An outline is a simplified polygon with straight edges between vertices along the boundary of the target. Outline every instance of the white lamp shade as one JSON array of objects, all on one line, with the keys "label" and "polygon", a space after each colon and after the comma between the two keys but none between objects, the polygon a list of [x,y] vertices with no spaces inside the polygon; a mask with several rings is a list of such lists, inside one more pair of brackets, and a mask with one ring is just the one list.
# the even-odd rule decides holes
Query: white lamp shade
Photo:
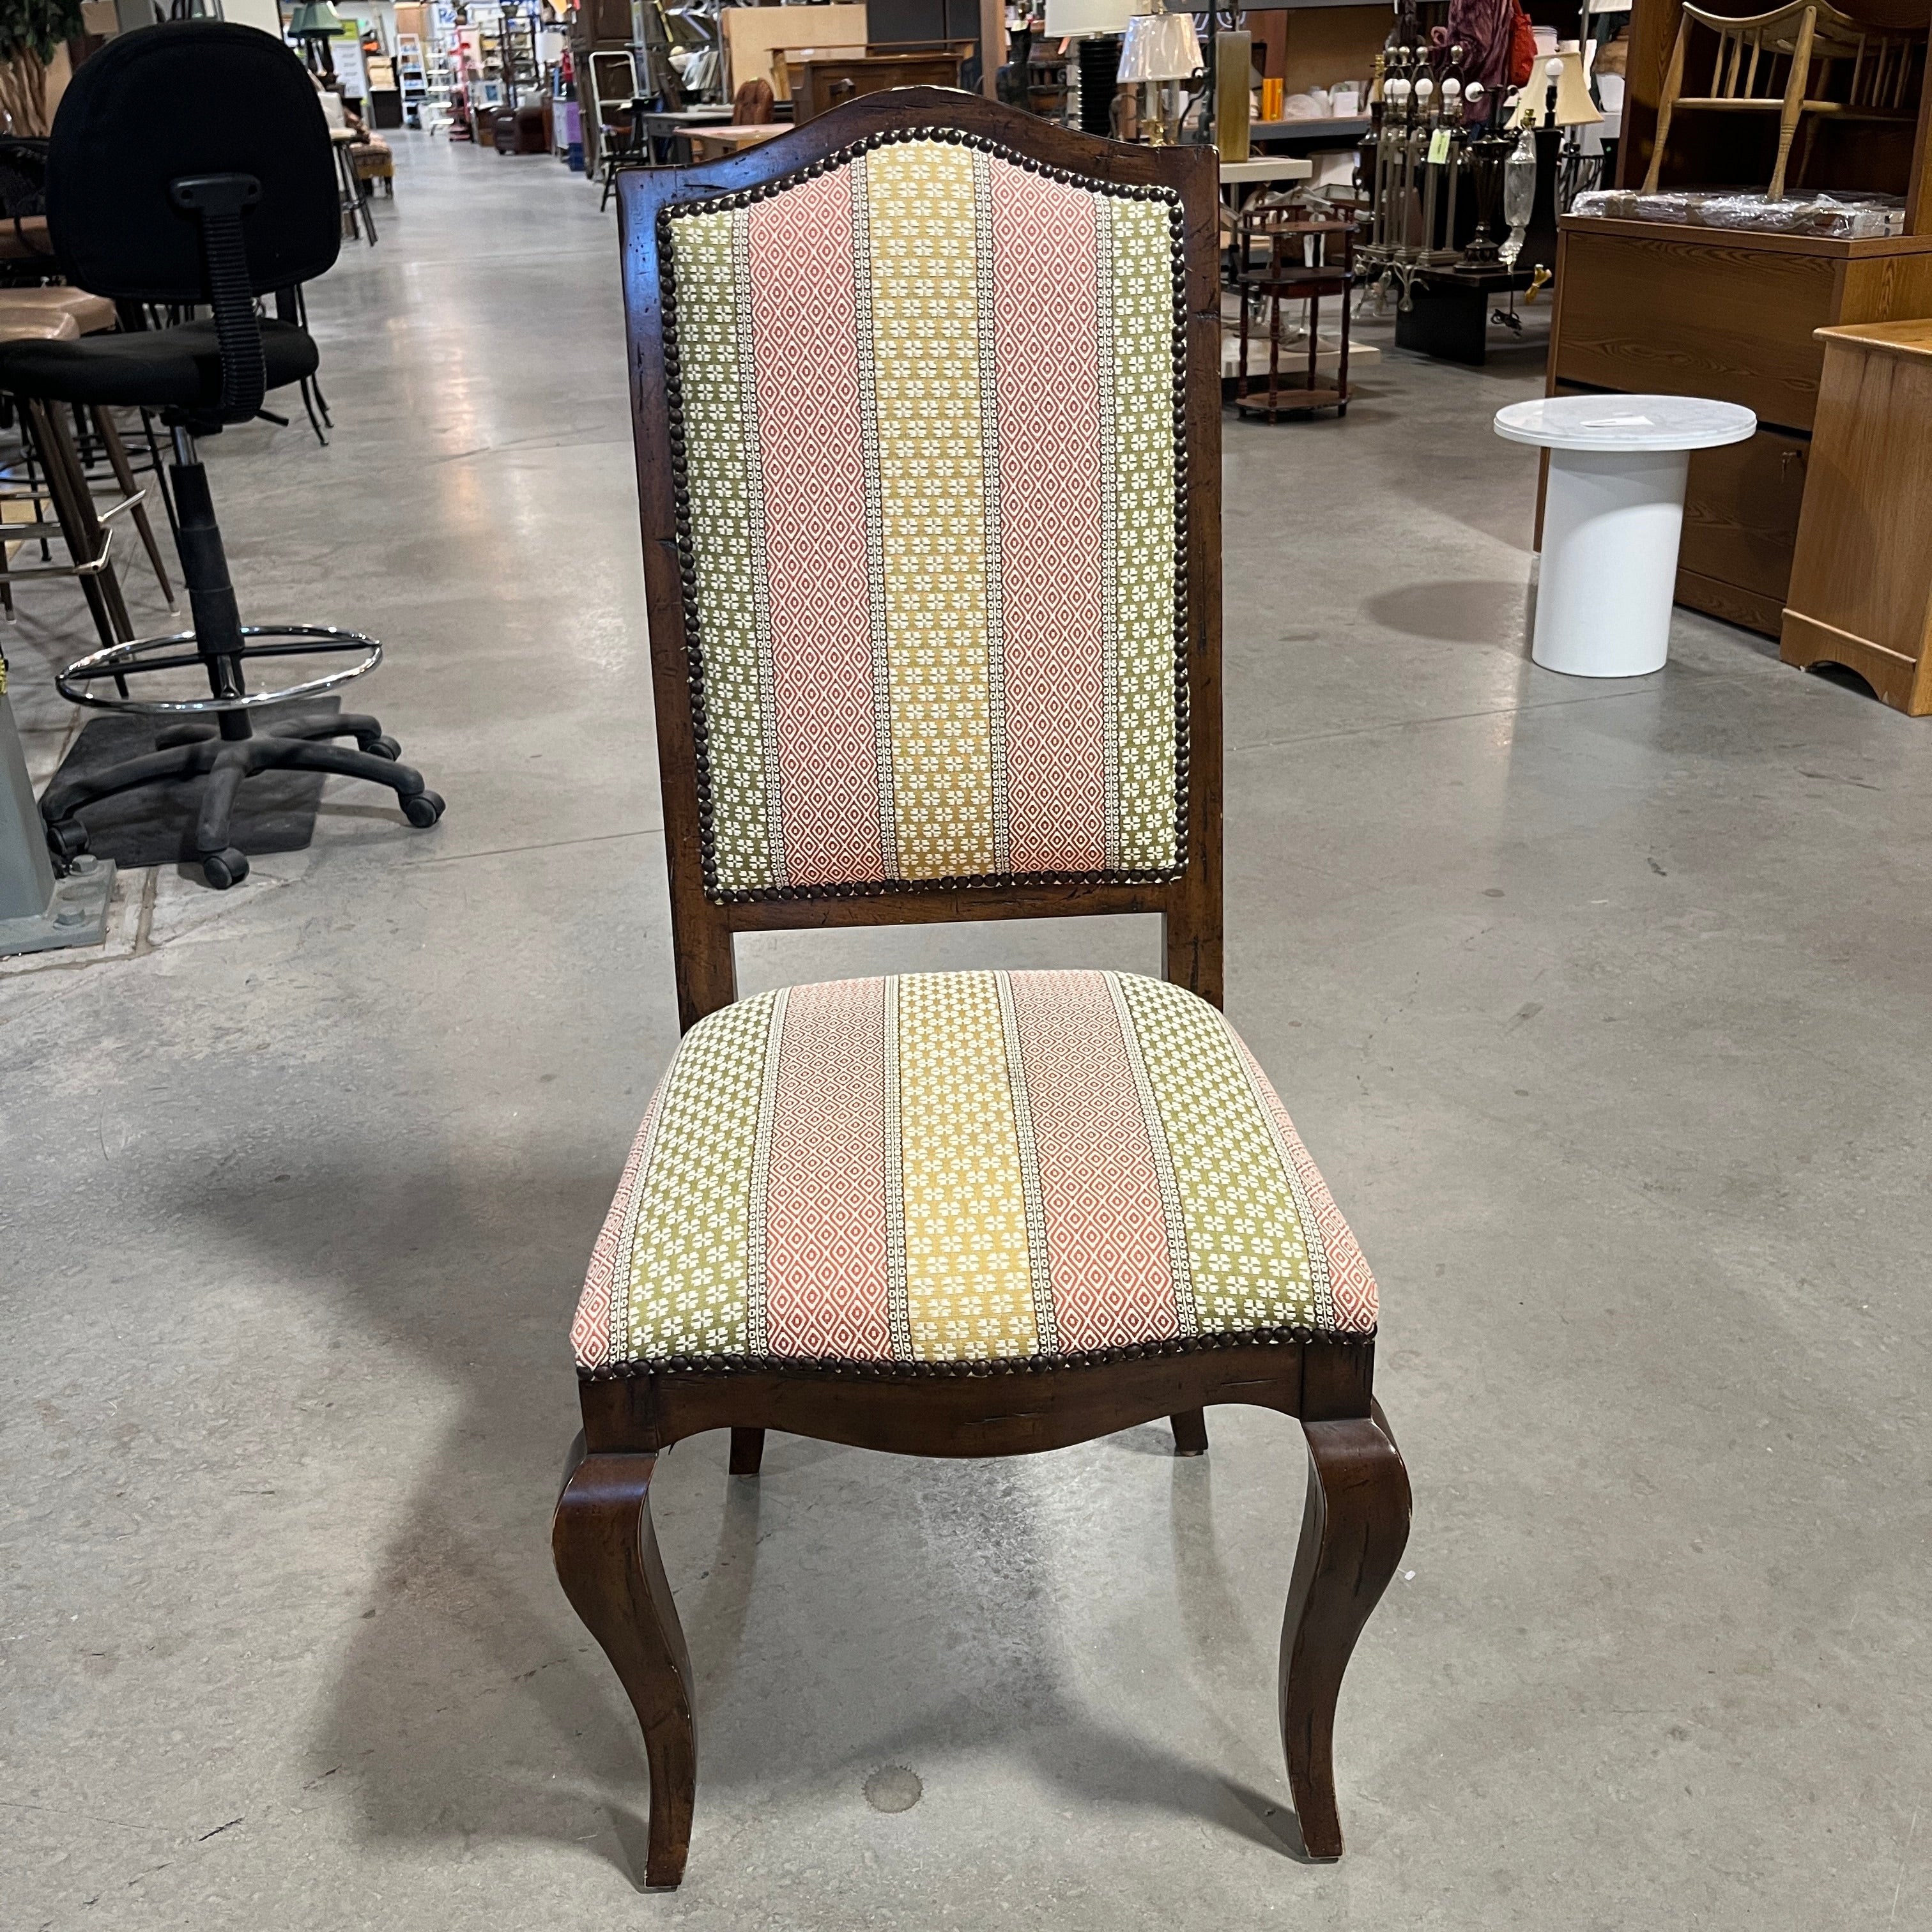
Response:
[{"label": "white lamp shade", "polygon": [[1121,82],[1162,81],[1189,77],[1203,69],[1203,57],[1192,16],[1184,13],[1137,14],[1128,23],[1118,74]]},{"label": "white lamp shade", "polygon": [[1137,0],[1046,0],[1044,34],[1052,38],[1122,34],[1126,30]]}]

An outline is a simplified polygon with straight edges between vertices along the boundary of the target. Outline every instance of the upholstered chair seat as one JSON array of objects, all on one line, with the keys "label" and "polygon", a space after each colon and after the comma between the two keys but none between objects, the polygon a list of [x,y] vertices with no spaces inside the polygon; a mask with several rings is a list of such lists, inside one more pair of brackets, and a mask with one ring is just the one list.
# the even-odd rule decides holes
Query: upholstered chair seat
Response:
[{"label": "upholstered chair seat", "polygon": [[1264,1075],[1220,1012],[1186,989],[1156,980],[1100,971],[942,972],[797,986],[742,1000],[700,1021],[685,1037],[653,1100],[599,1242],[580,1301],[572,1339],[581,1370],[813,1362],[945,1365],[1088,1359],[1157,1343],[1179,1351],[1239,1339],[1373,1334],[1376,1290],[1360,1252]]}]

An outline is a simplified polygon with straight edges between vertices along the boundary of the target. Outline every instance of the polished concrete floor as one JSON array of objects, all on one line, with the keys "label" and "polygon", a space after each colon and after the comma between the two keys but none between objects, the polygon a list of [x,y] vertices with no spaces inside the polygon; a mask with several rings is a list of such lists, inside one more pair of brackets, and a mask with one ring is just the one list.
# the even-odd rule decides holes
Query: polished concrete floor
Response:
[{"label": "polished concrete floor", "polygon": [[[134,878],[110,957],[38,962],[0,976],[0,1920],[8,1928],[1888,1928],[1932,1925],[1927,1066],[1932,1028],[1932,726],[1779,665],[1761,640],[1682,614],[1668,670],[1628,686],[1572,682],[1531,667],[1522,644],[1534,457],[1490,434],[1490,412],[1536,386],[1533,346],[1472,372],[1388,355],[1345,423],[1228,430],[1228,1006],[1280,1084],[1384,1284],[1380,1385],[1414,1479],[1414,1538],[1344,1689],[1338,1755],[1348,1857],[1300,1862],[1274,1727],[1276,1647],[1304,1484],[1294,1426],[1256,1411],[1216,1411],[1210,1457],[1176,1462],[1156,1426],[1029,1462],[924,1466],[777,1437],[759,1484],[727,1483],[721,1441],[687,1443],[665,1467],[659,1521],[698,1674],[701,1784],[688,1879],[676,1895],[638,1895],[646,1782],[628,1708],[550,1574],[547,1522],[576,1408],[564,1334],[578,1276],[674,1024],[611,216],[554,164],[406,140],[382,234],[313,291],[336,440],[257,424],[210,452],[238,580],[252,614],[362,626],[392,650],[367,697],[450,804],[428,833],[352,787],[331,798],[315,843],[221,896],[171,871]],[[1152,963],[1150,930],[1092,923],[748,946],[746,984],[915,962]],[[40,588],[9,640],[16,700],[44,767],[64,724],[45,668],[84,640],[65,591]]]}]

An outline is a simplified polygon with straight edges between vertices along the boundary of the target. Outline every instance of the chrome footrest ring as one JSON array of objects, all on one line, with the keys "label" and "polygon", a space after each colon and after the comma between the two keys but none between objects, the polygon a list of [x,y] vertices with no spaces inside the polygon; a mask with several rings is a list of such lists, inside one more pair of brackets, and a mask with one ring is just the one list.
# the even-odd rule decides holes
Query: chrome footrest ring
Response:
[{"label": "chrome footrest ring", "polygon": [[[356,651],[364,653],[359,662],[292,687],[228,698],[212,695],[188,700],[148,700],[97,693],[91,686],[106,679],[205,664],[192,631],[122,643],[78,658],[56,674],[56,687],[64,698],[78,705],[100,710],[150,716],[195,716],[260,709],[310,698],[336,688],[374,670],[382,661],[381,644],[364,634],[327,626],[283,625],[242,626],[244,640],[279,639],[298,640],[286,645],[245,644],[238,658],[244,664],[252,658]],[[180,656],[166,656],[171,647],[188,647]]]}]

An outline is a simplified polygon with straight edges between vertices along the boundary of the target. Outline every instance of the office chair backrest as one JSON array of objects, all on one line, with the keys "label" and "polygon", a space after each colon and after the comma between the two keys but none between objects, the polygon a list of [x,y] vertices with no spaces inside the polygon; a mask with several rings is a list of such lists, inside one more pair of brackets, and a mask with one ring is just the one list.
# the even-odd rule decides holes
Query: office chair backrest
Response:
[{"label": "office chair backrest", "polygon": [[67,274],[76,285],[118,300],[207,304],[215,301],[202,218],[170,191],[183,178],[241,175],[254,178],[260,193],[239,214],[248,290],[256,296],[316,278],[334,263],[340,243],[340,213],[329,136],[314,86],[300,61],[276,38],[254,28],[218,21],[188,21],[137,30],[116,38],[80,66],[62,97],[52,129],[48,164],[47,211],[50,238]]}]

